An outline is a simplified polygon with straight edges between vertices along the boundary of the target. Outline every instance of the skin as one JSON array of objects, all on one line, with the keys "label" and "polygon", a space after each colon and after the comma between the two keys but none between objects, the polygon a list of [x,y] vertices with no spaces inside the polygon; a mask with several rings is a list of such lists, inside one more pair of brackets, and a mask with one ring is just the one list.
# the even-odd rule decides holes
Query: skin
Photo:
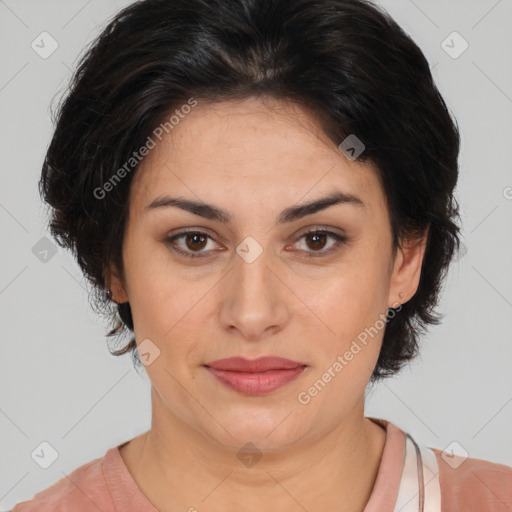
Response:
[{"label": "skin", "polygon": [[[321,131],[311,114],[295,104],[274,100],[252,99],[211,104],[200,102],[143,160],[133,177],[123,249],[124,277],[111,265],[109,279],[115,302],[130,301],[137,343],[149,338],[161,354],[145,368],[152,385],[152,428],[121,447],[120,454],[141,490],[159,511],[188,510],[210,511],[362,511],[372,493],[385,441],[385,431],[364,416],[365,389],[378,359],[384,328],[305,406],[296,397],[315,383],[363,331],[371,326],[393,306],[406,302],[417,290],[426,237],[403,244],[393,259],[389,216],[384,192],[372,164],[350,161]],[[265,396],[252,396],[236,392],[220,383],[201,365],[234,355],[253,359],[264,355],[276,355],[310,365],[299,377]],[[288,224],[276,225],[277,216],[283,209],[325,196],[336,189],[361,197],[364,207],[341,203]],[[229,226],[171,206],[143,211],[155,198],[166,194],[209,203],[230,211],[233,218]],[[184,236],[174,242],[181,250],[209,255],[192,259],[173,253],[165,239],[184,228],[208,233],[206,241]],[[247,236],[253,237],[264,251],[249,264],[235,250]],[[262,456],[252,468],[242,464],[236,454],[248,442],[255,444]],[[319,228],[346,235],[347,241],[328,253],[337,241],[329,237],[316,241],[302,233]]]}]

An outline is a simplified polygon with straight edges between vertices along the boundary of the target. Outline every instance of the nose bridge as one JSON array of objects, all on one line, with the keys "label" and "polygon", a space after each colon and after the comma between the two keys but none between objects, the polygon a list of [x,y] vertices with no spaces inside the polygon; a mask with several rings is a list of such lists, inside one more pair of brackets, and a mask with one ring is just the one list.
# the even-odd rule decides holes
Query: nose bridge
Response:
[{"label": "nose bridge", "polygon": [[[243,252],[243,256],[238,255],[239,257],[237,261],[235,270],[236,278],[236,287],[240,289],[243,294],[254,295],[254,300],[265,299],[269,299],[270,294],[270,287],[273,285],[269,282],[270,266],[269,268],[270,252],[268,249],[256,256],[253,255],[254,248],[244,249],[239,247],[236,253]],[[248,259],[244,259],[246,255]]]},{"label": "nose bridge", "polygon": [[222,320],[226,327],[231,328],[235,327],[249,338],[257,338],[265,333],[268,328],[282,328],[287,318],[287,309],[283,292],[283,284],[275,275],[275,267],[272,263],[272,251],[268,248],[264,248],[254,237],[246,237],[236,248],[237,255],[231,277],[231,286],[229,286],[229,297],[226,297],[222,308]]}]

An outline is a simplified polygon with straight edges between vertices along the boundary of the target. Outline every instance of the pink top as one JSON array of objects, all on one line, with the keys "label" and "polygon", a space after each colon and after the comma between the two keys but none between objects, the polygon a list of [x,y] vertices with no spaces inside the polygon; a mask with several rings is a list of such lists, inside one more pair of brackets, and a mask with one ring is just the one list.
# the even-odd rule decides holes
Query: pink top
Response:
[{"label": "pink top", "polygon": [[[31,500],[17,504],[11,512],[96,512],[100,510],[104,512],[159,512],[142,492],[128,470],[119,452],[121,444],[108,450],[105,455],[81,466],[72,472],[68,477],[64,477],[50,487],[36,494]],[[477,459],[468,458],[455,469],[444,461],[441,450],[433,448],[439,467],[442,512],[476,511],[481,512],[512,512],[512,467]],[[386,428],[386,440],[375,484],[364,512],[393,512],[397,498],[404,465],[406,434],[398,427],[386,420],[373,418],[368,418]]]}]

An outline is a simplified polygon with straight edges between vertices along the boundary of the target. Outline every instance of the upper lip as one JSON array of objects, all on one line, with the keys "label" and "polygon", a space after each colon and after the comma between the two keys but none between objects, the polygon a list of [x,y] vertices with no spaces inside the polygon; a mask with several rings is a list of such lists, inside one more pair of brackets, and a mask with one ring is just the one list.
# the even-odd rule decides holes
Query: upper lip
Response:
[{"label": "upper lip", "polygon": [[291,369],[306,365],[302,363],[279,357],[271,356],[265,356],[253,360],[249,360],[242,357],[233,357],[206,363],[205,366],[214,368],[220,370],[240,371],[249,372],[262,372],[270,370]]}]

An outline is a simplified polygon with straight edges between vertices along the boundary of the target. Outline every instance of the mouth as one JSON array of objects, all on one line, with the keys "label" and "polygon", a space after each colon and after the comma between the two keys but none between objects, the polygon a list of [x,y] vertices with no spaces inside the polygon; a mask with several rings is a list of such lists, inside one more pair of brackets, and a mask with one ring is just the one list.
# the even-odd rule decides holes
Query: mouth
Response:
[{"label": "mouth", "polygon": [[264,356],[256,359],[251,360],[241,357],[233,357],[206,363],[205,366],[221,370],[245,372],[263,372],[271,370],[284,370],[293,369],[302,366],[307,366],[307,364],[275,356]]},{"label": "mouth", "polygon": [[308,366],[304,363],[297,362],[287,359],[275,357],[264,357],[254,360],[250,360],[238,357],[235,357],[211,362],[203,365],[218,381],[231,389],[243,394],[254,395],[264,395],[281,387],[298,377]]}]

